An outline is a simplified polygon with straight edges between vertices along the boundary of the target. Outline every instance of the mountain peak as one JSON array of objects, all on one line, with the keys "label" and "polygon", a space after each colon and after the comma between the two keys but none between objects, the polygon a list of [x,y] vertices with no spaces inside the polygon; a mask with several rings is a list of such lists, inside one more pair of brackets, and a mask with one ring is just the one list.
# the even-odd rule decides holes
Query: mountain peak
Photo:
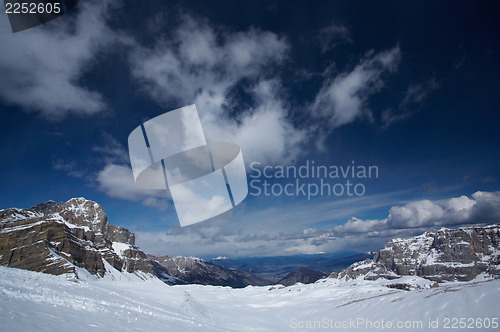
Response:
[{"label": "mountain peak", "polygon": [[228,269],[205,261],[201,258],[180,256],[173,258],[166,256],[156,257],[147,255],[136,247],[134,234],[125,228],[112,225],[107,222],[107,216],[100,204],[81,197],[69,199],[66,203],[49,201],[27,209],[9,209],[0,211],[0,265],[54,274],[66,274],[77,276],[78,268],[86,269],[90,274],[102,276],[115,273],[114,268],[119,272],[148,273],[169,284],[183,284],[190,283],[207,284],[236,287],[244,287],[248,285],[266,285],[270,283],[246,271]]},{"label": "mountain peak", "polygon": [[[81,197],[69,199],[66,203],[50,201],[37,205],[29,209],[8,209],[0,212],[1,229],[0,234],[0,264],[55,274],[68,273],[78,267],[87,269],[91,274],[103,275],[105,268],[103,264],[103,258],[116,269],[120,270],[124,269],[130,272],[137,270],[153,273],[153,269],[147,262],[145,255],[135,247],[135,239],[134,234],[122,227],[112,225],[107,222],[107,215],[99,204]],[[114,247],[120,248],[117,253]],[[125,244],[119,247],[119,243]]]}]

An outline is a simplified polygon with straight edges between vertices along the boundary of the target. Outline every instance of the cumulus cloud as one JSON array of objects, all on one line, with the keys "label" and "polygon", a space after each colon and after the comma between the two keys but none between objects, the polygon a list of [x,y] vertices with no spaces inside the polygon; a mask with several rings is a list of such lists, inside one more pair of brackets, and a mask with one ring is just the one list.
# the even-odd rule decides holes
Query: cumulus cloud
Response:
[{"label": "cumulus cloud", "polygon": [[[323,252],[359,252],[377,250],[393,237],[408,237],[420,234],[427,230],[476,224],[491,224],[500,220],[500,192],[484,192],[478,191],[469,197],[465,195],[436,201],[420,200],[390,208],[388,217],[384,219],[363,219],[352,217],[345,223],[329,229],[313,226],[327,218],[327,210],[321,212],[321,216],[314,215],[317,209],[321,210],[323,206],[299,206],[288,211],[284,208],[277,211],[270,209],[254,212],[248,212],[241,216],[224,217],[198,224],[193,227],[171,229],[168,233],[146,232],[137,232],[138,245],[151,252],[158,254],[187,255],[217,255],[231,253],[231,257],[244,256],[291,255],[296,254],[313,254]],[[330,214],[337,212],[337,204],[330,208]],[[192,244],[197,242],[198,246],[193,248]]]},{"label": "cumulus cloud", "polygon": [[[0,70],[2,74],[0,81],[0,97],[8,103],[20,106],[26,110],[39,112],[46,117],[52,119],[58,119],[69,113],[84,114],[93,114],[106,108],[104,98],[97,92],[90,90],[79,82],[81,76],[91,64],[96,55],[106,47],[113,43],[115,35],[110,31],[105,22],[112,1],[86,1],[79,3],[79,15],[65,16],[44,25],[14,34],[10,33],[0,34],[0,41],[2,48],[0,55]],[[8,20],[7,15],[0,15],[0,20]]]},{"label": "cumulus cloud", "polygon": [[333,231],[338,237],[345,234],[378,232],[396,230],[431,228],[443,226],[451,226],[481,223],[491,223],[500,220],[500,192],[487,192],[477,191],[470,198],[464,195],[448,199],[436,201],[422,200],[411,202],[402,206],[395,206],[390,209],[388,217],[380,220],[364,220],[353,218],[344,224],[334,227]]},{"label": "cumulus cloud", "polygon": [[367,107],[367,101],[370,96],[381,89],[384,85],[381,75],[386,72],[395,71],[399,62],[401,54],[399,47],[394,47],[393,49],[375,54],[371,52],[361,60],[359,64],[351,71],[346,71],[332,78],[327,79],[316,96],[314,101],[311,106],[313,116],[323,119],[328,122],[330,130],[352,122],[364,114],[370,118],[371,114]]},{"label": "cumulus cloud", "polygon": [[102,144],[91,149],[99,154],[105,166],[96,173],[91,176],[95,176],[95,181],[99,190],[111,197],[130,201],[139,202],[143,205],[156,208],[160,210],[164,210],[169,207],[170,192],[163,190],[148,190],[138,187],[135,183],[131,167],[130,166],[128,153],[124,146],[115,138],[111,135],[107,133],[102,133]]},{"label": "cumulus cloud", "polygon": [[[331,70],[326,71],[328,77],[312,103],[306,106],[316,123],[307,128],[298,129],[290,120],[292,111],[297,111],[297,107],[287,103],[286,89],[280,76],[286,64],[290,62],[289,45],[287,40],[271,32],[262,31],[252,28],[246,31],[234,32],[212,26],[206,21],[184,15],[182,22],[168,38],[158,38],[152,47],[135,45],[130,56],[130,63],[133,76],[147,94],[160,103],[196,104],[208,139],[232,141],[240,145],[247,161],[259,161],[265,163],[285,163],[296,159],[301,153],[303,146],[309,142],[319,123],[323,125],[323,135],[338,127],[352,122],[364,114],[370,117],[367,102],[368,97],[383,88],[382,73],[396,70],[400,57],[399,46],[381,53],[370,52],[351,70],[347,70],[335,76]],[[349,31],[342,25],[332,25],[322,30],[319,38],[325,50],[333,46],[339,40],[351,42]],[[240,94],[237,98],[233,97],[236,92]]]},{"label": "cumulus cloud", "polygon": [[[5,50],[0,56],[0,68],[4,74],[0,82],[0,97],[9,103],[40,112],[48,118],[58,119],[70,113],[83,114],[94,114],[106,108],[104,97],[81,84],[79,79],[91,66],[96,57],[112,45],[126,45],[123,49],[128,54],[131,76],[146,95],[161,104],[182,106],[196,103],[208,140],[233,141],[241,146],[247,162],[256,161],[269,164],[291,162],[299,156],[316,132],[315,126],[297,128],[291,120],[301,106],[291,105],[281,75],[290,62],[290,45],[286,39],[274,33],[253,28],[238,32],[211,25],[208,21],[184,15],[180,24],[166,35],[159,34],[151,45],[145,46],[109,28],[106,23],[114,0],[91,1],[80,4],[78,15],[55,20],[43,26],[16,34],[4,34],[0,37]],[[369,114],[365,101],[369,95],[379,90],[383,85],[380,75],[395,68],[399,57],[399,47],[385,52],[370,53],[352,70],[345,71],[336,76],[330,74],[310,106],[316,122],[334,125],[324,130],[325,135],[336,127],[355,121],[362,113]],[[323,29],[320,34],[321,43],[327,49],[338,41],[351,42],[349,31],[342,25],[332,25]]]},{"label": "cumulus cloud", "polygon": [[[73,26],[60,19],[51,26],[30,30],[24,42],[12,45],[27,54],[36,53],[36,47],[25,50],[31,39],[36,39],[42,44],[40,54],[52,54],[45,48],[49,48],[55,55],[41,58],[37,54],[34,59],[42,64],[41,69],[12,74],[13,78],[4,81],[32,82],[23,93],[27,98],[8,93],[3,88],[4,98],[28,108],[35,107],[48,116],[62,116],[70,112],[92,114],[106,107],[101,96],[77,84],[79,77],[99,52],[116,42],[125,44],[132,79],[148,97],[165,106],[196,104],[208,141],[231,141],[241,146],[246,163],[258,161],[264,164],[291,163],[307,150],[304,146],[321,139],[337,127],[350,123],[363,116],[370,118],[367,99],[384,86],[382,74],[396,70],[400,57],[399,46],[383,52],[369,52],[354,66],[335,75],[333,70],[325,70],[325,82],[309,104],[303,106],[291,105],[281,76],[290,62],[290,46],[287,40],[274,33],[253,28],[237,32],[211,25],[208,21],[186,15],[181,18],[181,23],[164,35],[159,32],[154,41],[146,46],[110,30],[105,23],[111,0],[100,3],[90,1],[83,6]],[[111,196],[131,200],[139,200],[146,204],[159,206],[157,199],[164,199],[154,194],[148,194],[132,186],[127,153],[110,137],[107,144],[93,149],[106,163],[97,174],[98,187]],[[331,25],[321,32],[325,48],[331,47],[338,39],[351,43],[349,32],[344,26]],[[71,97],[50,98],[44,103],[30,88]],[[292,120],[297,111],[310,115],[310,122],[296,126]],[[323,130],[318,138],[318,125]]]},{"label": "cumulus cloud", "polygon": [[344,233],[352,234],[359,233],[366,233],[371,231],[377,228],[385,226],[385,220],[376,220],[378,219],[370,220],[364,220],[360,219],[353,217],[343,225],[337,226],[333,230],[341,235]]},{"label": "cumulus cloud", "polygon": [[214,28],[204,21],[196,21],[188,16],[184,16],[183,22],[169,39],[158,38],[152,49],[136,45],[130,57],[131,69],[135,78],[145,85],[145,90],[158,101],[162,102],[173,100],[183,103],[189,103],[199,97],[206,101],[205,107],[211,107],[207,112],[222,113],[221,107],[226,100],[226,94],[229,88],[244,78],[257,78],[263,74],[262,70],[266,67],[283,61],[289,45],[273,33],[260,31],[253,29],[245,32],[233,33],[228,31],[216,32]]},{"label": "cumulus cloud", "polygon": [[146,190],[139,187],[135,184],[131,168],[127,166],[114,164],[108,164],[101,170],[97,174],[96,180],[98,184],[98,188],[109,196],[112,197],[130,201],[140,202],[144,205],[159,208],[157,209],[164,210],[169,206],[168,202],[167,191],[163,190]]},{"label": "cumulus cloud", "polygon": [[[219,140],[235,142],[241,146],[247,160],[258,160],[262,162],[273,162],[293,159],[300,151],[297,146],[305,139],[306,134],[293,126],[288,119],[287,105],[283,97],[281,82],[273,73],[273,68],[282,66],[287,60],[288,42],[273,33],[252,29],[242,32],[232,32],[221,29],[217,30],[206,22],[185,16],[183,22],[175,31],[172,38],[159,40],[152,48],[136,47],[132,52],[130,60],[133,75],[149,95],[161,103],[174,101],[182,105],[196,103],[208,140]],[[232,94],[243,80],[248,84],[242,93],[252,102],[250,106],[241,108],[242,99],[232,98]]]}]

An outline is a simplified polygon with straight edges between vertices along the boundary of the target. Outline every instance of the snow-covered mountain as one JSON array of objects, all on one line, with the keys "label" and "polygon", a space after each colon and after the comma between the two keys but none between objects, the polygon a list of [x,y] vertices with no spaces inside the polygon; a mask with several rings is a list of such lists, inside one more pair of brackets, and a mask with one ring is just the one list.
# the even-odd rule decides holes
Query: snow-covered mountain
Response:
[{"label": "snow-covered mountain", "polygon": [[84,269],[91,274],[103,277],[109,269],[108,265],[119,271],[154,276],[169,284],[182,284],[193,283],[237,287],[244,287],[248,285],[265,285],[270,283],[246,271],[230,269],[192,257],[149,257],[135,245],[135,235],[125,228],[112,225],[107,222],[107,215],[98,203],[80,197],[71,199],[64,203],[58,203],[51,201],[26,209],[15,208],[0,210],[0,265],[59,275],[66,274],[78,278],[79,269]]},{"label": "snow-covered mountain", "polygon": [[272,284],[270,281],[260,278],[249,272],[236,269],[230,269],[196,257],[186,257],[182,256],[176,257],[163,256],[157,257],[148,254],[149,259],[163,267],[169,275],[189,283],[219,286],[228,286],[236,288],[245,287],[249,285],[260,286]]},{"label": "snow-covered mountain", "polygon": [[[196,285],[187,283],[218,283],[255,282],[251,274],[223,267],[192,257],[149,257],[134,245],[134,235],[124,228],[110,225],[100,205],[82,198],[74,198],[65,203],[48,202],[26,210],[16,209],[0,210],[0,265],[0,301],[0,330],[5,331],[51,331],[58,330],[87,331],[91,330],[134,331],[164,330],[181,331],[254,331],[321,330],[325,329],[369,331],[377,330],[434,331],[451,329],[454,319],[465,318],[468,326],[487,331],[498,330],[500,323],[498,297],[500,293],[499,265],[500,249],[499,225],[427,232],[414,238],[391,240],[373,259],[355,263],[337,275],[306,285],[300,283],[292,286],[250,286],[238,289],[228,287]],[[302,276],[290,275],[290,285]]]},{"label": "snow-covered mountain", "polygon": [[136,247],[134,235],[125,228],[112,225],[107,222],[107,215],[99,204],[82,198],[73,198],[64,203],[57,203],[52,201],[35,206],[29,209],[13,209],[0,210],[0,265],[14,267],[53,274],[77,274],[77,267],[85,269],[93,274],[103,276],[106,270],[104,260],[118,270],[131,272],[140,271],[153,274],[153,268],[148,262],[145,254]]},{"label": "snow-covered mountain", "polygon": [[[169,284],[185,284],[194,283],[207,285],[242,287],[249,285],[267,285],[272,283],[249,272],[221,266],[195,257],[148,256],[135,245],[134,234],[122,227],[118,227],[108,223],[106,214],[98,203],[81,198],[73,198],[64,203],[48,202],[26,209],[13,209],[0,210],[0,265],[59,275],[68,274],[78,278],[78,269],[83,269],[94,275],[102,277],[107,271],[107,264],[118,271],[154,276]],[[346,279],[364,278],[368,280],[382,278],[390,279],[402,276],[418,276],[437,282],[454,280],[467,281],[482,273],[495,277],[500,276],[500,225],[492,225],[487,227],[470,227],[453,230],[445,229],[435,232],[426,232],[419,236],[408,239],[392,239],[374,258],[355,263],[339,273],[330,276]],[[300,270],[287,276],[281,283],[288,285],[298,282],[305,283],[320,279],[320,274]]]},{"label": "snow-covered mountain", "polygon": [[363,278],[369,280],[373,280],[381,278],[392,279],[404,276],[419,276],[430,280],[439,282],[456,280],[461,281],[470,281],[482,273],[496,278],[500,277],[500,224],[483,227],[464,227],[457,229],[442,229],[436,232],[428,231],[421,235],[407,239],[396,238],[390,241],[374,256],[373,260],[369,259],[355,263],[340,273],[331,276],[345,279],[352,279]]}]

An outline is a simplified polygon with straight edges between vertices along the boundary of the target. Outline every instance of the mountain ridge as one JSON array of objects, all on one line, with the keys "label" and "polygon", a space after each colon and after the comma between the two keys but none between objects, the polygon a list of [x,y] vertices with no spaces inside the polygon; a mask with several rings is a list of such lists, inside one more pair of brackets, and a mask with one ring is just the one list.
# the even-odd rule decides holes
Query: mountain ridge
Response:
[{"label": "mountain ridge", "polygon": [[[315,282],[323,276],[321,271],[294,268],[287,259],[281,258],[286,264],[280,272],[288,271],[278,279],[263,278],[248,271],[232,267],[234,260],[225,258],[216,260],[219,264],[196,257],[186,257],[154,256],[146,254],[135,245],[135,236],[128,229],[110,224],[107,215],[98,203],[79,197],[70,199],[66,203],[50,201],[25,209],[12,208],[0,210],[0,265],[53,274],[69,274],[78,280],[78,269],[83,268],[91,274],[101,277],[111,268],[121,272],[152,275],[170,285],[195,283],[205,285],[229,286],[239,288],[251,285],[259,286],[277,283],[291,284]],[[444,229],[434,232],[428,231],[420,235],[405,239],[397,238],[390,241],[371,258],[356,262],[341,271],[331,273],[330,277],[345,279],[361,278],[369,280],[398,278],[402,276],[417,276],[438,282],[453,281],[470,281],[482,273],[494,278],[500,277],[500,224],[481,227],[461,227],[457,229]],[[329,262],[327,266],[339,266],[357,257],[364,258],[374,253],[370,252],[355,256],[342,258],[336,263]],[[268,274],[268,266],[260,266]]]},{"label": "mountain ridge", "polygon": [[[192,257],[183,257],[175,259],[166,256],[159,261],[153,256],[149,257],[135,245],[135,235],[126,228],[107,223],[108,218],[101,205],[93,201],[80,197],[69,199],[66,203],[50,201],[25,209],[12,208],[0,210],[0,265],[53,274],[69,274],[78,279],[78,268],[84,268],[91,274],[103,277],[107,271],[106,264],[119,271],[140,274],[145,273],[158,278],[168,284],[181,284],[194,283],[236,287],[244,287],[248,285],[266,285],[270,282],[245,271],[230,269]],[[169,264],[164,264],[168,257]],[[179,273],[182,269],[186,273]]]},{"label": "mountain ridge", "polygon": [[403,276],[417,276],[438,282],[453,281],[469,281],[484,273],[494,278],[500,277],[500,223],[482,227],[461,227],[457,229],[451,229],[443,228],[435,232],[427,231],[420,235],[406,239],[396,238],[388,242],[373,258],[355,263],[338,274],[334,273],[330,276],[342,279],[353,279],[362,278],[368,280],[375,280],[380,278],[393,279]]},{"label": "mountain ridge", "polygon": [[[107,222],[107,215],[98,203],[80,197],[70,199],[64,203],[51,201],[34,206],[28,209],[21,209],[15,208],[0,210],[0,265],[15,267],[52,274],[73,274],[77,277],[77,267],[86,269],[89,273],[103,276],[106,270],[104,260],[119,271],[123,270],[129,272],[141,271],[153,274],[153,269],[145,261],[146,255],[135,246],[135,236],[125,228],[112,225]],[[117,252],[113,247],[113,243],[122,243],[121,249]]]},{"label": "mountain ridge", "polygon": [[273,282],[261,278],[247,271],[235,269],[230,269],[196,257],[188,257],[182,256],[172,257],[165,255],[159,257],[147,254],[147,257],[152,261],[156,262],[166,269],[167,273],[171,276],[185,281],[188,283],[193,283],[206,285],[225,286],[230,286],[234,288],[241,288],[249,285],[260,286],[269,285]]}]

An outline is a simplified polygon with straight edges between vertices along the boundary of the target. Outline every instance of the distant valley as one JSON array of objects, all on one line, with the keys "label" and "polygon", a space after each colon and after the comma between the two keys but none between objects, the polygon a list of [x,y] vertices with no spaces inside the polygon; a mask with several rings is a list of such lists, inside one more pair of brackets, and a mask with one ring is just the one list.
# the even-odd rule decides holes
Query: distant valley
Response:
[{"label": "distant valley", "polygon": [[301,267],[328,274],[332,272],[339,272],[356,262],[364,260],[368,258],[373,258],[375,252],[369,252],[362,254],[342,253],[334,254],[301,255],[291,256],[257,257],[253,257],[233,259],[225,258],[226,257],[211,259],[210,261],[218,265],[234,269],[244,270],[252,273],[264,279],[277,282],[291,272],[295,271]]}]

